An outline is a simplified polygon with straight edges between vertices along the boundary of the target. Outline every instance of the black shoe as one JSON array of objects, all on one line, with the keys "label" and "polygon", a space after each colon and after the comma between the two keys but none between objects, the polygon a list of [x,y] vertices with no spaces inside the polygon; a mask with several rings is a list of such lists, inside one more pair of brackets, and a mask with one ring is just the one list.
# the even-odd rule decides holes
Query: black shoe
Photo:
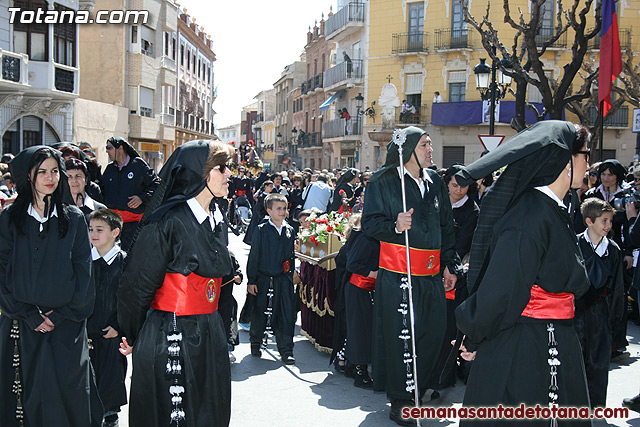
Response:
[{"label": "black shoe", "polygon": [[255,345],[251,345],[251,355],[255,357],[261,357],[262,351],[261,353],[260,346],[261,345],[253,346]]},{"label": "black shoe", "polygon": [[373,385],[373,381],[370,377],[367,370],[367,365],[361,364],[363,365],[355,365],[355,370],[354,368],[355,373],[354,386],[359,388],[368,389],[372,389]]},{"label": "black shoe", "polygon": [[623,399],[622,406],[637,412],[640,412],[640,394],[632,398],[627,398]]},{"label": "black shoe", "polygon": [[391,402],[391,409],[389,415],[389,419],[393,421],[397,424],[401,426],[416,426],[416,421],[410,418],[406,418],[406,419],[402,417],[402,409],[405,407],[412,407],[413,403],[410,401],[406,401],[393,399]]},{"label": "black shoe", "polygon": [[619,362],[626,359],[630,357],[630,353],[627,351],[620,350],[616,350],[612,352],[611,358],[611,362]]},{"label": "black shoe", "polygon": [[282,356],[282,360],[285,365],[294,365],[295,363],[295,359],[293,355],[291,354],[284,354],[286,355]]},{"label": "black shoe", "polygon": [[350,361],[345,361],[344,372],[345,377],[350,378],[355,378],[356,374],[355,373],[355,365],[349,362]]},{"label": "black shoe", "polygon": [[103,420],[102,427],[118,427],[119,425],[119,421],[117,413],[116,415],[111,415],[107,417]]},{"label": "black shoe", "polygon": [[336,358],[335,360],[334,358],[333,364],[336,371],[336,372],[344,374],[345,370],[345,366],[344,364],[342,365],[339,364],[340,361],[344,362],[343,360]]}]

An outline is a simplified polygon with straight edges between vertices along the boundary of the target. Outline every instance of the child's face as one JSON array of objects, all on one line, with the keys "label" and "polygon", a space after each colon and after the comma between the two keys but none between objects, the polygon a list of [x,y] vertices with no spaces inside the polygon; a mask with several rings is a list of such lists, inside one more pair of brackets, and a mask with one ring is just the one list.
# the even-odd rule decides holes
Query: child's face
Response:
[{"label": "child's face", "polygon": [[287,204],[283,202],[274,202],[271,209],[267,209],[268,216],[269,215],[273,222],[280,222],[284,220],[287,216]]},{"label": "child's face", "polygon": [[97,219],[91,219],[89,227],[90,239],[93,246],[97,248],[104,248],[113,247],[120,232],[118,228],[111,230],[109,225],[105,221]]},{"label": "child's face", "polygon": [[270,193],[273,191],[274,187],[273,183],[268,185],[266,185],[264,189],[265,193],[269,194]]},{"label": "child's face", "polygon": [[606,212],[596,218],[593,222],[588,218],[587,225],[590,231],[601,237],[606,237],[612,228],[613,212]]},{"label": "child's face", "polygon": [[308,216],[303,216],[299,217],[300,228],[308,228],[308,224],[309,224],[308,220]]}]

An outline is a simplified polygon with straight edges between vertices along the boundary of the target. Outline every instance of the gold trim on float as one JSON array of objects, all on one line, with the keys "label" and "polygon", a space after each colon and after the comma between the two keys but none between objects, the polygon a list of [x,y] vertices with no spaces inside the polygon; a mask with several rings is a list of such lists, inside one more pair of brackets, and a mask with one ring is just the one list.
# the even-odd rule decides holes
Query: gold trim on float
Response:
[{"label": "gold trim on float", "polygon": [[304,330],[301,327],[300,332],[300,333],[310,341],[318,351],[324,352],[330,354],[332,354],[333,350],[332,348],[326,347],[321,345],[317,343],[316,339],[314,338]]},{"label": "gold trim on float", "polygon": [[306,294],[307,284],[301,283],[299,294],[301,302],[306,305],[309,309],[320,317],[324,317],[328,313],[330,316],[335,317],[334,311],[330,309],[327,296],[324,299],[324,308],[322,309],[315,303],[319,298],[319,293],[311,293],[311,301],[306,300]]}]

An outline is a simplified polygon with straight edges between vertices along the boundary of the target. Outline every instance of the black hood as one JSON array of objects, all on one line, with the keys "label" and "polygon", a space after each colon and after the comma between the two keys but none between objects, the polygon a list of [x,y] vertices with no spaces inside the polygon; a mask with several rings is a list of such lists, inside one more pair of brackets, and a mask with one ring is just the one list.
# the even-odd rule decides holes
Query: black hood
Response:
[{"label": "black hood", "polygon": [[483,268],[493,236],[493,228],[495,224],[523,194],[535,187],[549,185],[555,181],[570,160],[573,147],[578,135],[574,124],[570,122],[549,120],[537,123],[519,133],[505,143],[468,166],[462,166],[460,171],[456,173],[455,178],[461,186],[466,186],[505,166],[508,166],[496,182],[491,186],[482,200],[482,205],[472,243],[468,283],[469,288],[473,290],[481,277]]},{"label": "black hood", "polygon": [[120,146],[124,146],[125,151],[130,158],[132,159],[136,157],[140,157],[139,153],[122,137],[111,137],[106,141],[112,144],[115,148],[119,148]]},{"label": "black hood", "polygon": [[343,184],[346,184],[350,182],[359,175],[360,171],[358,169],[354,168],[349,168],[345,173],[341,175],[337,182],[335,187],[336,189],[340,188]]},{"label": "black hood", "polygon": [[203,176],[204,167],[209,154],[209,140],[194,140],[186,143],[177,148],[165,163],[158,175],[161,180],[161,184],[149,204],[144,216],[148,214],[150,221],[160,219],[170,208],[199,194],[206,187],[206,180]]},{"label": "black hood", "polygon": [[62,192],[62,202],[74,205],[68,183],[68,178],[65,166],[60,151],[48,146],[41,145],[29,147],[23,150],[10,162],[9,166],[12,178],[16,185],[18,194],[22,193],[26,194],[30,191],[31,183],[30,184],[29,167],[33,157],[39,150],[47,150],[51,152],[56,160],[60,171],[60,179],[56,191]]},{"label": "black hood", "polygon": [[[402,130],[406,137],[406,139],[403,145],[403,160],[405,164],[409,161],[420,139],[424,135],[428,133],[424,130],[414,126],[410,126]],[[396,143],[392,139],[387,146],[387,154],[385,163],[383,167],[397,167],[400,165],[398,147]]]}]

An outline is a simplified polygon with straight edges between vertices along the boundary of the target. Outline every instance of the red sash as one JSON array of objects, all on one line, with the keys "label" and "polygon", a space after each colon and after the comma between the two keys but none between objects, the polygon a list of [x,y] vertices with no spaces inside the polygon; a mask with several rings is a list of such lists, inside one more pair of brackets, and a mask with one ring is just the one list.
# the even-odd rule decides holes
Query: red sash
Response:
[{"label": "red sash", "polygon": [[376,290],[375,289],[376,278],[371,277],[367,277],[357,274],[353,273],[350,278],[349,282],[358,287],[365,290],[370,291]]},{"label": "red sash", "polygon": [[236,196],[240,197],[241,196],[246,196],[247,192],[246,190],[236,190],[235,192]]},{"label": "red sash", "polygon": [[574,300],[574,295],[570,293],[550,293],[541,288],[537,285],[533,285],[529,302],[523,311],[521,316],[539,319],[572,319],[575,313]]},{"label": "red sash", "polygon": [[217,311],[219,298],[221,287],[221,278],[208,278],[202,277],[194,273],[185,276],[179,273],[166,273],[164,281],[161,287],[157,292],[151,305],[153,309],[176,313],[177,316],[207,314]]},{"label": "red sash", "polygon": [[[410,248],[411,272],[412,276],[433,276],[440,273],[440,249],[433,250]],[[402,274],[407,274],[406,250],[405,246],[381,241],[379,263],[380,268]]]},{"label": "red sash", "polygon": [[445,298],[449,300],[455,300],[455,288],[449,291],[445,291]]},{"label": "red sash", "polygon": [[124,223],[139,222],[142,218],[143,214],[139,214],[133,213],[129,211],[113,209],[116,212],[122,217]]}]

